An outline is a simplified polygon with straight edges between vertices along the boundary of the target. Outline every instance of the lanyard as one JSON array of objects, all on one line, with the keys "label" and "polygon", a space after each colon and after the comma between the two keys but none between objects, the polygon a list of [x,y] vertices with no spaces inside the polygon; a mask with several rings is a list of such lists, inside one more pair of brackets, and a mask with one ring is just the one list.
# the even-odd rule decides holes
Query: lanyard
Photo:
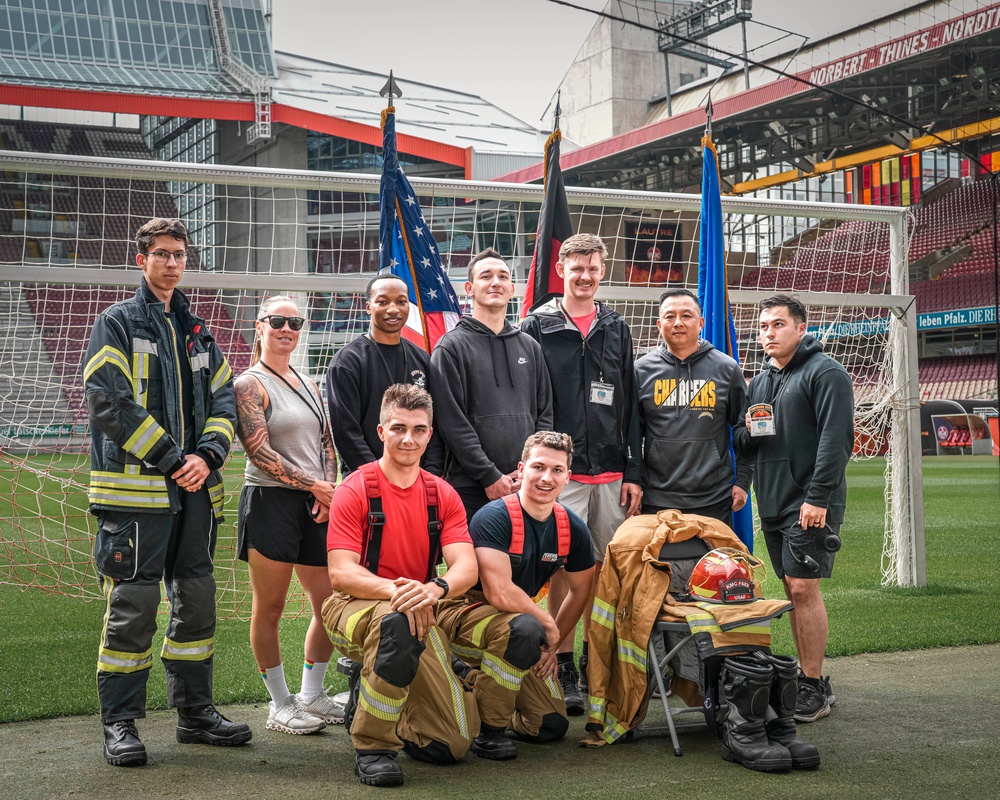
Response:
[{"label": "lanyard", "polygon": [[401,340],[399,345],[402,349],[403,358],[404,374],[402,380],[396,380],[391,371],[380,344],[374,340],[370,334],[366,334],[374,346],[384,367],[385,371],[389,378],[390,384],[399,383],[408,383],[409,368],[408,359],[406,348]]},{"label": "lanyard", "polygon": [[[286,378],[273,369],[262,360],[258,362],[280,380],[308,407],[310,411],[320,424],[320,429],[321,437],[325,430],[321,406],[317,409],[319,402],[314,396],[311,400],[306,398],[295,389]],[[289,366],[293,373],[298,378],[300,385],[305,385],[305,381],[293,368]]]}]

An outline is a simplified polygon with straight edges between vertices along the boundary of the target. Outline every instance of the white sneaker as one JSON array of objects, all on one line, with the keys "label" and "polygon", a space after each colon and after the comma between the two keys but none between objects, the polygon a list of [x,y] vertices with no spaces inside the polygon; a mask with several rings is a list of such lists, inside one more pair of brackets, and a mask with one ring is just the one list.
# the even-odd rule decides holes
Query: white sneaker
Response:
[{"label": "white sneaker", "polygon": [[266,729],[297,735],[311,734],[322,730],[326,724],[324,720],[304,710],[297,702],[295,696],[290,696],[282,706],[276,706],[273,701],[269,703],[269,713],[266,725]]},{"label": "white sneaker", "polygon": [[295,699],[298,706],[309,714],[318,718],[329,724],[340,724],[344,722],[346,704],[349,692],[338,693],[332,699],[326,692],[322,692],[306,703],[301,695],[296,695]]}]

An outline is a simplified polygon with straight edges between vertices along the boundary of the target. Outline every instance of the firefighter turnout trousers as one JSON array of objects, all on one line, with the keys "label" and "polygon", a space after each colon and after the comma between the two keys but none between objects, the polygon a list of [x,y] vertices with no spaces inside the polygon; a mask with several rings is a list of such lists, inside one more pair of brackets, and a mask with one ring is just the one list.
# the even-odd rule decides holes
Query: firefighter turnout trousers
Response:
[{"label": "firefighter turnout trousers", "polygon": [[405,751],[411,758],[434,763],[452,763],[464,757],[480,727],[474,698],[454,673],[447,639],[439,626],[433,626],[422,642],[410,633],[406,615],[393,611],[388,601],[356,599],[337,591],[323,605],[322,616],[327,632],[336,648],[347,657],[362,663],[357,704],[350,730],[353,745],[357,751]]},{"label": "firefighter turnout trousers", "polygon": [[203,706],[212,703],[213,644],[216,621],[213,557],[216,542],[217,522],[207,486],[194,493],[181,492],[181,511],[170,514],[154,514],[123,510],[99,510],[95,544],[95,562],[106,603],[99,651],[97,681],[103,722],[145,717],[146,685],[152,663],[152,644],[160,598],[160,581],[164,582],[171,611],[160,656],[167,674],[168,702],[175,707]]},{"label": "firefighter turnout trousers", "polygon": [[511,728],[523,741],[546,742],[562,739],[568,728],[566,706],[559,684],[552,676],[542,680],[531,669],[540,658],[544,635],[541,624],[531,615],[502,612],[483,601],[478,593],[444,601],[439,605],[438,622],[448,636],[454,654],[473,667],[465,679],[472,684],[481,722],[500,729]]}]

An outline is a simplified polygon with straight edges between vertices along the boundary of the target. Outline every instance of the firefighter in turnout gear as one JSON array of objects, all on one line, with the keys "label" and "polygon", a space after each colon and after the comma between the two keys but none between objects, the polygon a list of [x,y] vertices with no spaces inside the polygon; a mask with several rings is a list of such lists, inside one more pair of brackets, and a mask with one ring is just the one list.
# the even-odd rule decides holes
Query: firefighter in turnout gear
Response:
[{"label": "firefighter in turnout gear", "polygon": [[105,736],[104,755],[115,766],[145,764],[147,756],[133,721],[145,716],[146,685],[153,658],[151,650],[162,580],[170,602],[170,614],[161,655],[167,675],[168,702],[179,709],[178,741],[239,745],[251,740],[249,727],[226,720],[212,705],[213,644],[216,621],[212,555],[224,500],[220,471],[231,446],[236,418],[232,371],[202,320],[192,314],[187,298],[176,287],[184,272],[190,240],[180,220],[152,219],[135,235],[143,280],[134,298],[110,306],[94,323],[82,370],[92,432],[89,510],[99,519],[94,554],[106,605],[98,659],[98,689]]},{"label": "firefighter in turnout gear", "polygon": [[[527,438],[518,467],[519,492],[488,503],[474,515],[470,529],[479,567],[480,583],[467,596],[444,603],[438,621],[450,637],[455,655],[476,667],[468,670],[458,661],[456,667],[473,686],[482,726],[471,747],[478,756],[500,761],[517,756],[516,745],[504,735],[508,726],[522,741],[547,742],[564,737],[568,727],[565,701],[556,677],[558,644],[574,630],[588,600],[595,562],[589,529],[577,515],[555,502],[569,479],[572,439],[564,433],[540,432]],[[555,617],[532,600],[558,569],[564,569],[568,594]]]},{"label": "firefighter in turnout gear", "polygon": [[[353,473],[336,489],[331,506],[328,539],[329,572],[334,593],[323,605],[323,622],[336,648],[360,665],[352,669],[346,720],[356,752],[355,773],[364,785],[393,786],[403,784],[403,771],[396,758],[401,749],[413,758],[434,763],[451,763],[463,757],[479,725],[475,702],[452,671],[449,644],[438,622],[438,601],[450,593],[463,594],[477,581],[476,556],[469,537],[463,505],[455,490],[418,466],[432,433],[432,401],[427,391],[411,384],[394,384],[385,392],[377,431],[384,445],[383,456]],[[438,578],[437,565],[442,555],[448,570]]]}]

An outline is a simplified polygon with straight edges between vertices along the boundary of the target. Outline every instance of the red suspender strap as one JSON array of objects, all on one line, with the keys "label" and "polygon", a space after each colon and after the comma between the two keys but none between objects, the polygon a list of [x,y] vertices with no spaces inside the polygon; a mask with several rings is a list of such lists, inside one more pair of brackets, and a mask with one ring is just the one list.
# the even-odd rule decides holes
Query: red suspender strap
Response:
[{"label": "red suspender strap", "polygon": [[509,553],[512,557],[512,562],[517,563],[520,559],[523,552],[524,542],[524,522],[522,514],[522,510],[518,495],[516,493],[503,496],[503,498],[511,521],[511,541]]},{"label": "red suspender strap", "polygon": [[377,473],[378,467],[377,462],[371,462],[360,467],[369,508],[366,520],[366,527],[362,542],[362,565],[372,573],[377,574],[381,543],[382,530],[385,523],[385,516],[382,506],[381,491]]},{"label": "red suspender strap", "polygon": [[429,549],[429,557],[426,581],[429,581],[437,575],[437,566],[441,558],[441,545],[440,541],[444,523],[439,519],[438,510],[438,489],[437,484],[433,476],[421,469],[420,475],[424,483],[428,523]]},{"label": "red suspender strap", "polygon": [[558,541],[558,547],[557,551],[559,558],[565,562],[569,554],[571,538],[570,523],[568,514],[565,508],[557,502],[554,506],[554,512],[556,517],[556,521]]}]

